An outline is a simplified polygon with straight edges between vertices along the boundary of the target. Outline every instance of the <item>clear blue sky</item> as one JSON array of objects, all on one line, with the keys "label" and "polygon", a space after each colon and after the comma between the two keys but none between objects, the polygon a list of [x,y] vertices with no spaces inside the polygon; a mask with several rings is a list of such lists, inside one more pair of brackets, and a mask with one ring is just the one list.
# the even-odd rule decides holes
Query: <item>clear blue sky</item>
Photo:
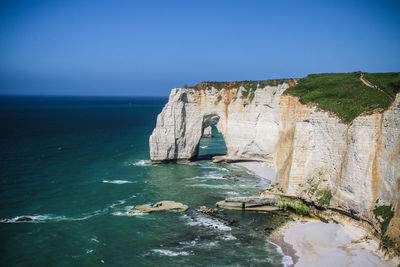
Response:
[{"label": "clear blue sky", "polygon": [[400,71],[400,1],[328,1],[324,0],[312,1],[232,1],[116,1],[75,1],[1,0],[0,8],[0,94],[116,95],[169,95],[170,89],[187,84],[193,85],[205,80],[255,80],[292,77],[303,77],[310,73],[363,71],[372,72]]}]

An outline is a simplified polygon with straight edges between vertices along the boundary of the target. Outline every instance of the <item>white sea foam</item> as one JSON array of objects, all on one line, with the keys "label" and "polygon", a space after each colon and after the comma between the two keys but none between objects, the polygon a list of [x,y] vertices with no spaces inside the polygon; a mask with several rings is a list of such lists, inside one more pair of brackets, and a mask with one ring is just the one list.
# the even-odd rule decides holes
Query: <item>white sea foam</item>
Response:
[{"label": "white sea foam", "polygon": [[200,168],[208,170],[215,170],[221,172],[228,172],[228,169],[224,168],[225,167],[210,165],[209,164],[203,165],[204,164],[200,165]]},{"label": "white sea foam", "polygon": [[62,215],[45,214],[41,215],[25,215],[17,216],[13,218],[7,218],[0,220],[1,223],[46,223],[50,222],[69,221],[80,221],[85,220],[98,215],[106,214],[113,210],[116,206],[124,204],[129,199],[136,197],[137,196],[133,195],[123,200],[119,200],[116,202],[103,209],[94,211],[89,213],[85,213],[78,217],[69,217]]},{"label": "white sea foam", "polygon": [[120,184],[133,183],[133,182],[125,180],[104,180],[101,182],[105,183],[118,184]]},{"label": "white sea foam", "polygon": [[131,211],[133,207],[134,206],[126,206],[123,211],[118,211],[111,213],[112,215],[117,216],[134,216],[147,215],[147,213],[143,213],[137,210],[134,210],[132,213]]},{"label": "white sea foam", "polygon": [[184,248],[196,247],[207,248],[211,248],[219,246],[219,241],[204,242],[193,240],[192,241],[180,242],[178,243]]},{"label": "white sea foam", "polygon": [[188,242],[190,241],[184,242],[179,242],[180,245],[184,245],[182,246],[186,248],[190,247],[194,247],[195,246],[197,242],[194,240],[192,241]]},{"label": "white sea foam", "polygon": [[34,223],[50,221],[57,221],[66,220],[66,217],[64,216],[58,216],[47,214],[45,215],[27,215],[17,216],[13,218],[6,219],[2,219],[0,222],[5,223]]},{"label": "white sea foam", "polygon": [[188,224],[192,226],[198,226],[209,227],[209,228],[218,230],[223,231],[230,231],[231,229],[232,228],[226,225],[222,222],[217,219],[212,218],[205,215],[201,214],[196,216],[193,219],[189,217],[188,216],[189,220]]},{"label": "white sea foam", "polygon": [[185,178],[185,180],[212,180],[217,179],[217,180],[221,179],[222,180],[226,180],[226,178],[224,178],[222,174],[215,173],[211,172],[211,173],[204,175],[200,176],[196,176],[189,178]]},{"label": "white sea foam", "polygon": [[201,247],[206,248],[211,248],[219,246],[219,241],[210,241],[212,242],[205,243],[201,245]]},{"label": "white sea foam", "polygon": [[222,189],[231,189],[234,187],[231,185],[220,185],[204,184],[193,184],[188,186],[195,187],[209,188]]},{"label": "white sea foam", "polygon": [[283,256],[282,259],[282,264],[286,267],[290,266],[294,264],[293,261],[292,257],[289,256],[284,254],[281,247],[278,245],[269,240],[267,240],[267,242],[275,246],[277,250],[278,253]]},{"label": "white sea foam", "polygon": [[147,166],[146,161],[147,160],[137,160],[139,161],[125,163],[129,166]]},{"label": "white sea foam", "polygon": [[220,237],[222,240],[230,241],[228,240],[236,240],[237,238],[231,234],[227,234]]},{"label": "white sea foam", "polygon": [[190,253],[185,251],[179,251],[179,252],[163,249],[152,249],[152,252],[154,252],[161,255],[166,256],[176,257],[177,256],[186,256],[190,255]]},{"label": "white sea foam", "polygon": [[5,223],[43,223],[52,222],[67,221],[71,221],[84,220],[93,216],[89,216],[73,218],[73,217],[60,216],[49,214],[46,214],[42,215],[27,215],[17,216],[13,218],[9,218],[0,220],[0,222]]},{"label": "white sea foam", "polygon": [[208,148],[207,144],[206,146],[201,146],[199,147],[203,149]]},{"label": "white sea foam", "polygon": [[116,211],[118,212],[113,212],[112,215],[117,216],[133,216],[148,215],[145,213],[139,212],[133,211],[135,212],[123,211]]}]

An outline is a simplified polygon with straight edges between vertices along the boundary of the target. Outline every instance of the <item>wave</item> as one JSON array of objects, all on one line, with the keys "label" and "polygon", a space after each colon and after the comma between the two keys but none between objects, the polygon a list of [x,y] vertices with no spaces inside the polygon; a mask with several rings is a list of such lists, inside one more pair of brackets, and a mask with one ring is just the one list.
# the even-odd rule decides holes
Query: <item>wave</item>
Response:
[{"label": "wave", "polygon": [[286,267],[294,265],[292,257],[289,256],[284,254],[281,247],[278,245],[269,240],[267,240],[267,242],[275,246],[277,250],[277,251],[281,256],[282,254],[282,264]]},{"label": "wave", "polygon": [[89,218],[95,216],[95,214],[82,217],[75,218],[71,217],[61,216],[50,214],[45,214],[43,215],[27,215],[17,216],[13,218],[5,219],[0,220],[0,222],[5,223],[45,223],[50,222],[69,221],[75,221],[84,220]]},{"label": "wave", "polygon": [[224,193],[231,196],[234,196],[241,195],[237,192],[231,191]]},{"label": "wave", "polygon": [[222,176],[224,175],[210,172],[212,173],[210,173],[206,175],[199,176],[195,176],[190,178],[185,178],[185,180],[215,180],[213,179],[222,180],[228,180]]},{"label": "wave", "polygon": [[164,249],[152,249],[151,251],[164,256],[176,257],[177,256],[187,256],[191,255],[191,253],[184,251],[177,252],[175,251]]},{"label": "wave", "polygon": [[126,201],[137,196],[133,195],[123,200],[119,200],[116,202],[103,209],[94,211],[89,213],[82,214],[80,217],[69,217],[62,215],[47,214],[39,215],[25,215],[17,216],[13,218],[7,218],[0,220],[1,223],[47,223],[51,222],[70,221],[80,221],[85,220],[91,218],[95,216],[106,214],[108,213],[117,206],[121,205],[126,203]]},{"label": "wave", "polygon": [[189,221],[188,224],[192,226],[199,226],[206,227],[212,229],[223,231],[231,231],[231,227],[230,227],[226,225],[222,222],[217,219],[209,217],[206,215],[200,214],[192,218],[188,217]]},{"label": "wave", "polygon": [[148,161],[144,160],[137,160],[139,161],[131,162],[130,162],[125,163],[129,166],[145,166],[149,165],[145,163]]},{"label": "wave", "polygon": [[126,206],[124,210],[120,211],[118,211],[111,213],[112,215],[117,216],[135,216],[146,215],[149,213],[144,213],[137,210],[134,210],[132,213],[131,211],[133,207],[134,206]]},{"label": "wave", "polygon": [[66,220],[66,217],[64,216],[56,216],[49,214],[45,214],[47,215],[27,215],[17,216],[13,218],[5,219],[0,220],[0,222],[5,223],[34,223],[50,221],[57,221]]},{"label": "wave", "polygon": [[[203,214],[199,214],[193,217],[189,217],[186,215],[182,215],[184,216],[183,218],[187,220],[187,224],[191,226],[203,227],[213,232],[218,231],[219,233],[217,238],[221,240],[227,241],[236,240],[237,238],[230,232],[232,229],[231,227],[227,225],[223,222],[215,218]],[[212,242],[207,244],[203,244],[195,245],[206,248],[215,247],[219,245],[218,241],[213,240],[215,241]]]},{"label": "wave", "polygon": [[187,186],[196,187],[208,188],[223,189],[231,189],[236,186],[230,185],[219,185],[203,184],[192,184],[194,185],[189,185]]},{"label": "wave", "polygon": [[227,241],[232,240],[236,240],[237,238],[231,234],[228,234],[224,235],[220,238]]},{"label": "wave", "polygon": [[104,180],[101,182],[105,183],[118,184],[120,184],[133,183],[133,182],[125,180]]},{"label": "wave", "polygon": [[220,171],[224,172],[226,172],[229,170],[224,167],[211,165],[209,164],[205,164],[207,165],[201,165],[199,166],[203,169],[211,169]]}]

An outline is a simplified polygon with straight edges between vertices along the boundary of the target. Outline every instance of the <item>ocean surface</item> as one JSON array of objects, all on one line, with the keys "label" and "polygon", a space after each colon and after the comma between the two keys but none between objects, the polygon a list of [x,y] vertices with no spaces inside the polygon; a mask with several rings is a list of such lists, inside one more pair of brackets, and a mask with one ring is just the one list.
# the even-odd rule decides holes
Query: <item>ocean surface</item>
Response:
[{"label": "ocean surface", "polygon": [[[196,211],[200,206],[215,207],[215,203],[227,197],[252,195],[268,187],[268,183],[236,167],[225,164],[212,164],[208,156],[226,152],[224,140],[214,129],[214,138],[201,140],[199,160],[185,164],[145,165],[149,158],[148,140],[167,98],[103,97],[4,97],[0,98],[0,165],[0,266],[7,266],[160,266],[281,266],[290,259],[284,257],[278,247],[269,241],[263,230],[272,226],[277,215],[224,210],[217,219]],[[173,212],[145,214],[128,214],[133,205],[152,203],[162,200],[173,200],[189,205],[190,209],[185,213]],[[33,221],[19,222],[22,216],[28,216]]]}]

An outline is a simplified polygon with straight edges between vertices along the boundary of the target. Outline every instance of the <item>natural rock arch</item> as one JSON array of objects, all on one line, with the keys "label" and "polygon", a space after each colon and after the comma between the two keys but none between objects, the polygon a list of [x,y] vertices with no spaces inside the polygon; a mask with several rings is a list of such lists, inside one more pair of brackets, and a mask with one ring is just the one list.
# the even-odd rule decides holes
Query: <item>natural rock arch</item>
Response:
[{"label": "natural rock arch", "polygon": [[244,88],[218,90],[214,88],[203,90],[188,88],[177,88],[172,90],[169,100],[157,118],[157,124],[150,138],[150,157],[153,162],[167,162],[181,160],[195,160],[199,151],[199,142],[206,128],[211,125],[215,125],[225,141],[227,153],[226,158],[230,160],[248,160],[271,161],[273,152],[278,139],[278,122],[280,117],[278,103],[280,94],[286,89],[287,85],[284,85],[257,90],[250,105],[249,99],[242,97]]}]

